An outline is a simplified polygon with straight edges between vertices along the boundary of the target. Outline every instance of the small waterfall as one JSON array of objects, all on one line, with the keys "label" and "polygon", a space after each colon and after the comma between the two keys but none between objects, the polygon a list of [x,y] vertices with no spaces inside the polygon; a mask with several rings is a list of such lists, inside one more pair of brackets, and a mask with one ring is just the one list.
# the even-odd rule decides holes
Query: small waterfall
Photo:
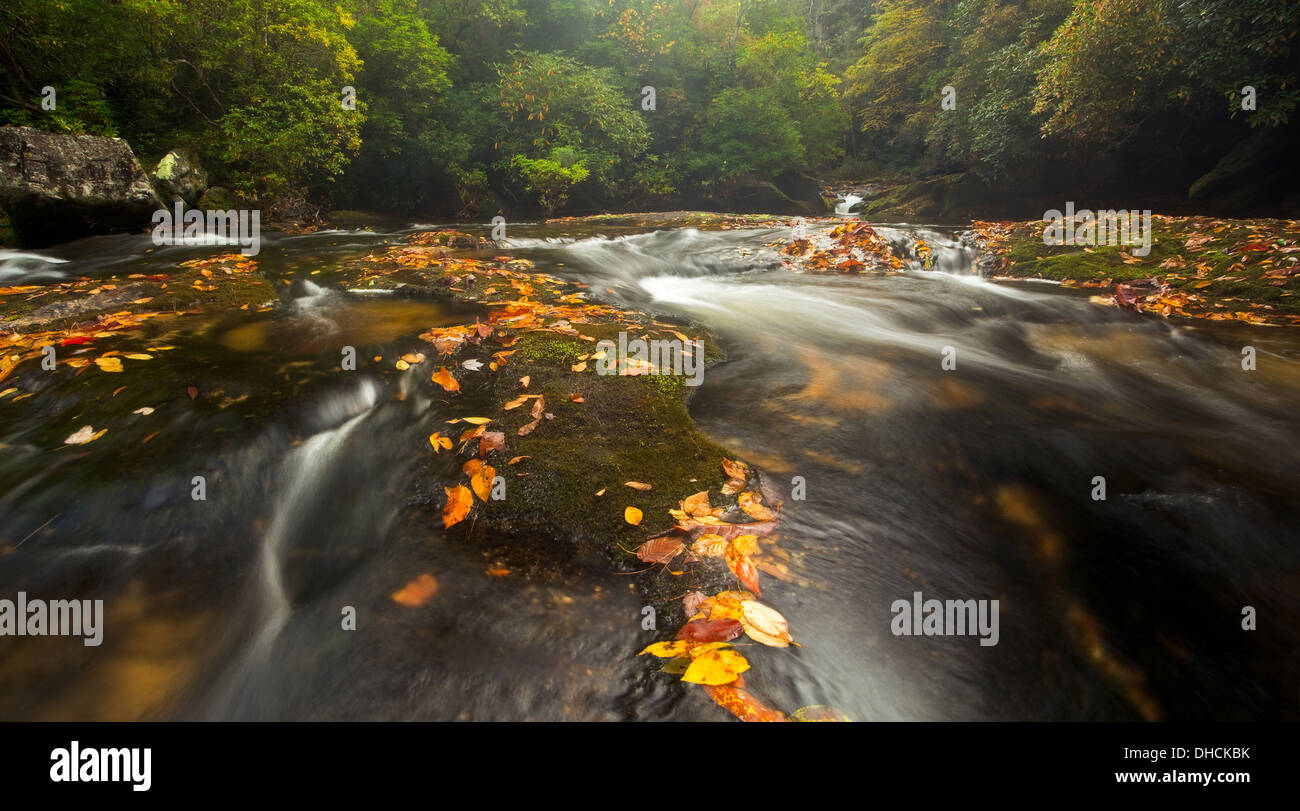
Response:
[{"label": "small waterfall", "polygon": [[841,202],[837,203],[835,207],[835,214],[841,216],[846,216],[850,215],[852,207],[863,200],[863,197],[853,193],[847,193]]},{"label": "small waterfall", "polygon": [[372,411],[379,394],[379,386],[368,379],[358,388],[326,399],[313,414],[316,422],[336,425],[311,436],[286,456],[281,469],[281,489],[275,500],[271,523],[261,542],[256,573],[258,609],[255,632],[227,676],[211,707],[212,717],[220,718],[262,717],[257,689],[262,682],[261,673],[271,660],[277,638],[290,620],[293,607],[283,577],[283,551],[302,534],[316,531],[312,517],[323,509],[322,500],[330,500],[332,491],[324,484],[337,469],[350,437]]}]

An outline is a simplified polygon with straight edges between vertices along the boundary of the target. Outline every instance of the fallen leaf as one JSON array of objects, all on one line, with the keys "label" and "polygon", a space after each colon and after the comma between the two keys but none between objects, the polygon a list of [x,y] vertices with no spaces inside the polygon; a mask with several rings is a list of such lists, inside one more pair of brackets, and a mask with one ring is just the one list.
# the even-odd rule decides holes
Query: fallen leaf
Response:
[{"label": "fallen leaf", "polygon": [[629,506],[625,508],[624,516],[626,523],[633,525],[638,525],[642,522],[643,514],[641,510],[633,506]]},{"label": "fallen leaf", "polygon": [[749,600],[741,602],[742,614],[742,622],[746,635],[762,644],[774,647],[786,647],[794,641],[788,629],[788,622],[779,612],[757,601]]},{"label": "fallen leaf", "polygon": [[501,431],[485,431],[480,438],[478,454],[481,456],[485,456],[492,451],[505,449],[505,434]]},{"label": "fallen leaf", "polygon": [[97,432],[89,424],[79,429],[64,440],[64,444],[73,445],[79,445],[86,444],[99,438],[106,433],[107,429],[102,429]]},{"label": "fallen leaf", "polygon": [[652,485],[651,484],[632,481],[625,482],[625,486],[642,491],[648,491],[652,489]]},{"label": "fallen leaf", "polygon": [[739,553],[733,545],[729,545],[726,551],[725,556],[728,566],[746,588],[761,596],[758,580],[758,571],[748,556]]},{"label": "fallen leaf", "polygon": [[437,593],[437,584],[432,575],[426,573],[418,576],[416,580],[410,582],[391,595],[392,599],[399,604],[410,607],[422,605]]},{"label": "fallen leaf", "polygon": [[518,456],[514,457],[508,461],[507,465],[513,465],[522,460],[525,459],[531,458],[531,456],[526,455],[522,456]]},{"label": "fallen leaf", "polygon": [[750,491],[746,491],[739,494],[738,499],[738,505],[745,513],[754,518],[760,520],[770,520],[775,518],[775,513],[764,505],[762,504],[757,495]]},{"label": "fallen leaf", "polygon": [[642,650],[638,655],[650,654],[659,658],[674,658],[685,654],[697,644],[689,640],[678,640],[653,643]]},{"label": "fallen leaf", "polygon": [[471,486],[474,492],[482,502],[486,502],[491,491],[493,479],[495,478],[496,472],[494,467],[484,464],[474,473],[471,479]]},{"label": "fallen leaf", "polygon": [[729,541],[716,534],[711,533],[702,535],[692,544],[691,548],[694,553],[703,557],[721,557],[725,554]]},{"label": "fallen leaf", "polygon": [[[640,560],[651,563],[666,563],[674,559],[685,550],[684,544],[678,539],[666,536],[648,540],[639,546],[636,551],[637,556]],[[640,521],[639,514],[637,521],[628,520],[628,523],[636,524]]]},{"label": "fallen leaf", "polygon": [[445,390],[449,392],[457,392],[460,388],[459,384],[444,365],[439,372],[432,376],[432,382],[439,384]]},{"label": "fallen leaf", "polygon": [[701,591],[696,590],[689,592],[683,596],[683,606],[685,614],[689,617],[696,614],[700,605],[707,599],[706,595]]},{"label": "fallen leaf", "polygon": [[94,363],[104,372],[109,372],[118,373],[123,371],[122,361],[116,357],[100,357],[94,359]]},{"label": "fallen leaf", "polygon": [[848,722],[852,721],[844,713],[832,707],[824,705],[810,705],[797,710],[789,716],[789,721],[802,722]]},{"label": "fallen leaf", "polygon": [[463,485],[458,485],[454,488],[444,487],[447,500],[442,512],[442,517],[444,524],[444,528],[448,528],[462,521],[470,510],[473,504],[473,495],[470,490]]},{"label": "fallen leaf", "polygon": [[435,452],[440,452],[445,449],[450,449],[453,443],[450,438],[442,435],[438,432],[434,432],[429,437],[429,441]]},{"label": "fallen leaf", "polygon": [[744,633],[745,629],[740,621],[733,619],[721,619],[715,620],[708,619],[704,620],[696,620],[686,623],[678,632],[675,638],[679,640],[691,640],[703,642],[728,641],[734,639]]},{"label": "fallen leaf", "polygon": [[681,508],[686,514],[696,517],[712,515],[712,509],[709,500],[708,491],[702,491],[690,496],[681,503]]},{"label": "fallen leaf", "polygon": [[719,685],[733,683],[740,674],[750,668],[748,661],[739,653],[731,649],[715,649],[706,652],[694,658],[681,681],[707,685]]},{"label": "fallen leaf", "polygon": [[703,689],[714,702],[740,720],[747,722],[783,722],[788,720],[783,713],[764,704],[746,690],[733,684],[705,685]]}]

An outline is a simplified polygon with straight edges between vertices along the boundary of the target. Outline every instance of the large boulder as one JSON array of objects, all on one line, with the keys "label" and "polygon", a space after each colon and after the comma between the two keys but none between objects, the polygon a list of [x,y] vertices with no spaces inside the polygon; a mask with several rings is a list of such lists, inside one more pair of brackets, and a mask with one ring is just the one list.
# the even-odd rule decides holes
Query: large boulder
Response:
[{"label": "large boulder", "polygon": [[164,206],[126,141],[119,138],[57,134],[27,127],[0,127],[0,203],[9,217],[19,242],[26,247],[41,247],[89,235],[139,230],[149,226],[153,212]]},{"label": "large boulder", "polygon": [[169,202],[183,201],[187,206],[194,206],[208,187],[208,175],[199,163],[197,156],[189,149],[177,149],[169,152],[161,159],[152,174],[156,190],[163,200]]},{"label": "large boulder", "polygon": [[819,213],[820,201],[816,207],[792,198],[771,181],[755,177],[745,177],[725,185],[706,198],[705,205],[722,211],[743,213],[814,215]]}]

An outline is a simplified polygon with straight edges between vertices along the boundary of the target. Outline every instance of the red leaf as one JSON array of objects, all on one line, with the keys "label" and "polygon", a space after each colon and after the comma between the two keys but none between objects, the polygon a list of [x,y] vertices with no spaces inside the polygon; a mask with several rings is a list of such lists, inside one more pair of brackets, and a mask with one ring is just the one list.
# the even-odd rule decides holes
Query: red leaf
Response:
[{"label": "red leaf", "polygon": [[736,638],[743,633],[743,625],[735,619],[721,619],[719,620],[697,620],[689,622],[680,629],[675,638],[679,640],[690,640],[702,642],[725,642]]}]

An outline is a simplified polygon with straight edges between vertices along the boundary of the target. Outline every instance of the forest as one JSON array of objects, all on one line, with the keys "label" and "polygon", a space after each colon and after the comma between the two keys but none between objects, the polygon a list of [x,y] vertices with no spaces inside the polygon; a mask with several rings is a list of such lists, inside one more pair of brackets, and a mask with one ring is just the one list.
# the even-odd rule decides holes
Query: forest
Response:
[{"label": "forest", "polygon": [[[755,182],[777,181],[782,190],[843,182],[958,181],[947,192],[991,205],[1005,199],[1093,192],[1179,211],[1280,214],[1296,210],[1294,168],[1269,169],[1295,135],[1300,4],[1275,0],[480,0],[9,0],[0,11],[0,123],[126,138],[147,167],[176,147],[193,150],[223,188],[272,212],[310,207],[483,217],[502,211],[588,213],[689,207],[762,211],[764,201],[745,197]],[[47,88],[57,91],[57,106],[42,104]]]}]

